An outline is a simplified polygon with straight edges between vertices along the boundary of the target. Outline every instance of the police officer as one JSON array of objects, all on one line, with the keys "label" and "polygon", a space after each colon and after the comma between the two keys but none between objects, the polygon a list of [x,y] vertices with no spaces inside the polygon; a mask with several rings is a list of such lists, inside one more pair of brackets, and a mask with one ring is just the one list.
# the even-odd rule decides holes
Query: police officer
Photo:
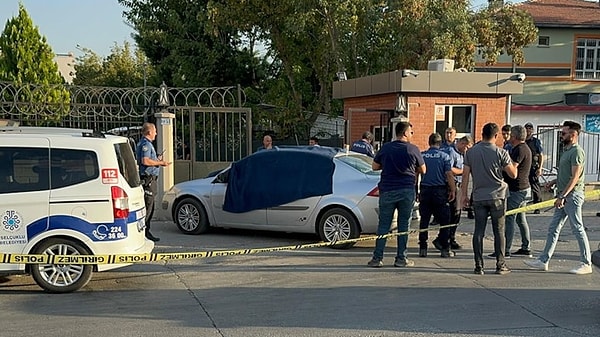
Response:
[{"label": "police officer", "polygon": [[367,131],[362,134],[362,139],[358,140],[352,144],[351,151],[365,154],[371,157],[375,157],[374,149],[372,145],[373,140],[374,138],[372,133],[368,131]]},{"label": "police officer", "polygon": [[[454,146],[451,146],[441,149],[449,155],[452,161],[452,167],[451,169],[453,174],[456,187],[456,195],[459,196],[459,190],[461,186],[464,159],[464,155],[468,149],[472,147],[474,142],[472,136],[466,135],[458,140]],[[456,197],[454,200],[450,202],[450,224],[455,224],[456,226],[449,228],[450,244],[452,250],[459,250],[463,248],[460,245],[456,240],[456,231],[461,218],[462,204]],[[441,250],[440,242],[440,235],[432,242],[437,249]]]},{"label": "police officer", "polygon": [[[441,135],[434,133],[429,136],[429,142],[430,148],[422,153],[427,169],[426,173],[421,175],[420,191],[419,196],[419,209],[421,216],[419,238],[419,257],[427,257],[427,252],[428,228],[432,214],[441,226],[448,226],[450,219],[450,202],[454,200],[456,191],[454,176],[452,172],[452,161],[449,155],[440,149],[442,141]],[[444,228],[440,230],[440,236],[438,240],[441,250],[441,257],[450,257],[454,255],[450,248],[449,236],[450,234],[449,228]]]},{"label": "police officer", "polygon": [[136,155],[138,162],[140,178],[143,186],[146,211],[145,224],[145,234],[146,238],[155,242],[159,241],[159,238],[153,236],[150,231],[151,225],[151,221],[154,211],[154,203],[157,192],[157,179],[160,166],[167,166],[172,163],[164,161],[161,154],[157,156],[156,151],[152,143],[155,139],[157,134],[156,127],[153,123],[144,123],[142,127],[142,137],[136,147]]}]

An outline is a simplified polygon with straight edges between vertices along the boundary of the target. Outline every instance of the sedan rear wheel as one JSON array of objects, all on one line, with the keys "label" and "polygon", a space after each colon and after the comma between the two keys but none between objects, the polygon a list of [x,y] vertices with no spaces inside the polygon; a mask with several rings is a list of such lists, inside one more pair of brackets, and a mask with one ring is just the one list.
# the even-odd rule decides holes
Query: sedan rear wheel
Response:
[{"label": "sedan rear wheel", "polygon": [[[69,264],[37,264],[30,266],[32,277],[37,284],[46,291],[54,293],[66,293],[75,291],[85,286],[91,278],[93,265]],[[41,243],[33,252],[35,254],[58,255],[90,255],[89,251],[76,242],[64,239],[52,238]]]},{"label": "sedan rear wheel", "polygon": [[207,215],[205,209],[199,201],[193,198],[186,198],[178,203],[174,215],[174,219],[177,226],[184,234],[201,234],[207,232],[210,228]]},{"label": "sedan rear wheel", "polygon": [[[350,239],[358,238],[360,234],[357,222],[352,214],[347,210],[340,208],[334,208],[325,212],[321,217],[319,223],[319,234],[322,240],[328,242],[332,242]],[[355,243],[354,242],[331,246],[332,248],[345,249],[352,247]]]}]

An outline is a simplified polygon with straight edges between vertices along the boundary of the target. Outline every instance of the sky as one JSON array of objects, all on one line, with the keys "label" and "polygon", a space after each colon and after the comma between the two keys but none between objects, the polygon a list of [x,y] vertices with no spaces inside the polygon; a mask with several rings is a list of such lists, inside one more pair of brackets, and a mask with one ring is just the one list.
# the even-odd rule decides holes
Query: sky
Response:
[{"label": "sky", "polygon": [[[112,47],[116,43],[122,46],[126,40],[134,45],[132,37],[133,30],[125,24],[122,15],[124,8],[120,6],[117,0],[20,0],[23,4],[41,35],[45,36],[54,52],[60,54],[72,52],[77,56],[84,54],[77,49],[77,45],[90,49],[101,56],[108,56]],[[19,0],[0,0],[0,31],[4,30],[7,20],[18,15]]]},{"label": "sky", "polygon": [[[55,53],[61,54],[72,52],[77,56],[84,54],[77,47],[87,48],[102,56],[108,56],[112,47],[116,43],[122,46],[125,41],[134,44],[132,37],[133,30],[125,24],[122,15],[124,8],[115,0],[0,0],[0,31],[4,29],[7,20],[17,15],[19,1],[23,3],[33,22],[38,28],[41,35],[45,37]],[[472,0],[474,9],[480,8],[487,3],[487,0]],[[513,4],[524,0],[512,0]]]}]

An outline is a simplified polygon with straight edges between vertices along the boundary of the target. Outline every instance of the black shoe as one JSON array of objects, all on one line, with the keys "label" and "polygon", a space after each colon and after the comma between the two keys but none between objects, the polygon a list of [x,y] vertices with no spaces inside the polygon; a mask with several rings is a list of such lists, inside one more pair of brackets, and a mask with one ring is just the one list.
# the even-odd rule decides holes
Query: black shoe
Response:
[{"label": "black shoe", "polygon": [[450,244],[450,248],[453,250],[461,250],[462,248],[462,247],[458,242],[454,241],[453,240]]},{"label": "black shoe", "polygon": [[533,214],[540,214],[540,210],[538,209],[537,209],[533,211]]},{"label": "black shoe", "polygon": [[433,240],[432,243],[436,249],[441,251],[443,248],[440,241],[439,242],[439,238],[437,238]]},{"label": "black shoe", "polygon": [[467,214],[468,219],[474,219],[474,215],[473,211],[468,211]]},{"label": "black shoe", "polygon": [[532,257],[532,254],[530,250],[519,249],[519,250],[511,254],[516,255],[520,255],[530,257]]},{"label": "black shoe", "polygon": [[596,215],[598,217],[600,217],[600,212],[597,212]]},{"label": "black shoe", "polygon": [[475,267],[474,272],[474,274],[479,275],[484,275],[484,271],[482,267]]},{"label": "black shoe", "polygon": [[157,242],[161,240],[158,238],[153,236],[150,232],[146,233],[145,237],[149,240],[154,241],[152,242]]},{"label": "black shoe", "polygon": [[[496,254],[494,253],[492,253],[486,256],[491,259],[496,259]],[[505,255],[505,259],[509,259],[511,258],[511,254],[508,252],[506,252]]]},{"label": "black shoe", "polygon": [[420,249],[419,250],[419,257],[427,257],[427,248],[422,248]]},{"label": "black shoe", "polygon": [[448,258],[453,257],[455,256],[455,252],[450,250],[442,250],[441,253],[441,257],[444,258]]},{"label": "black shoe", "polygon": [[503,267],[496,268],[495,274],[503,275],[508,274],[511,272],[511,269],[506,266],[501,266]]}]

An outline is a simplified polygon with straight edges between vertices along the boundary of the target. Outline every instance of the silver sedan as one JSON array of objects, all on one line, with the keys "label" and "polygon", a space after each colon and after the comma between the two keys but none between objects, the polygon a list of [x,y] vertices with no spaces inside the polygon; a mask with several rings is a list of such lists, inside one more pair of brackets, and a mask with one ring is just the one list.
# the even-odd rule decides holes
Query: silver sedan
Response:
[{"label": "silver sedan", "polygon": [[[213,227],[219,227],[318,234],[323,241],[331,242],[359,237],[363,233],[376,233],[378,221],[378,186],[380,172],[371,170],[372,158],[358,153],[340,151],[329,148],[320,149],[316,147],[284,147],[258,152],[241,160],[211,177],[179,183],[166,192],[162,200],[162,207],[184,234],[203,234]],[[291,201],[284,198],[306,190],[314,191],[319,181],[329,181],[329,191]],[[276,200],[269,204],[273,196],[284,196],[281,205]],[[336,248],[349,248],[352,244],[336,245]],[[321,170],[322,166],[330,166],[331,170]],[[322,154],[330,155],[327,160],[323,160]],[[233,182],[234,178],[244,182]],[[227,197],[228,188],[232,190]]]}]

